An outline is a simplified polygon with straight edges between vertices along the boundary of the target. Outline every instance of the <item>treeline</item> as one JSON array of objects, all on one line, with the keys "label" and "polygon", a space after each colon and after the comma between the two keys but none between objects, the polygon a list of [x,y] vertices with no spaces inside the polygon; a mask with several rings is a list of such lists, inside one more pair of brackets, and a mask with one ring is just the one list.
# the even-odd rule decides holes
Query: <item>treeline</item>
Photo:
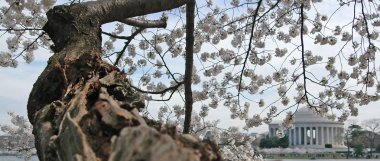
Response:
[{"label": "treeline", "polygon": [[261,139],[259,147],[262,148],[276,148],[280,147],[283,148],[287,148],[289,146],[288,135],[284,136],[286,137],[280,138],[276,136],[271,137],[269,136],[264,137],[266,138]]}]

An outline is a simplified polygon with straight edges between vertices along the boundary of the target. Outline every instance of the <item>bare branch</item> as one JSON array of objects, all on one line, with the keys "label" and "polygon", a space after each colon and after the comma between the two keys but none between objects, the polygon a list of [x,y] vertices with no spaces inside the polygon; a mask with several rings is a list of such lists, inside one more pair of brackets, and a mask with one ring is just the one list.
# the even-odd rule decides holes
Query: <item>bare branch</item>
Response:
[{"label": "bare branch", "polygon": [[125,44],[122,50],[118,53],[118,57],[116,59],[114,63],[114,67],[115,66],[117,65],[124,54],[125,51],[127,47],[135,36],[140,33],[143,29],[144,28],[140,28],[138,29],[133,33],[132,34],[128,40]]},{"label": "bare branch", "polygon": [[[367,51],[368,50],[372,47],[372,44],[370,36],[371,36],[369,32],[368,24],[365,12],[364,11],[364,1],[362,1],[361,4],[362,10],[362,14],[365,24],[365,31],[366,29],[368,43],[369,43]],[[366,80],[365,84],[366,82],[365,88],[366,86],[366,91],[367,93],[368,84],[367,84],[369,77],[370,69],[369,69],[370,67],[369,62],[370,64],[370,59],[368,59],[367,62],[367,67]]]},{"label": "bare branch", "polygon": [[194,36],[194,32],[195,6],[195,0],[192,0],[186,4],[186,45],[185,70],[184,82],[185,88],[185,116],[183,133],[185,133],[186,134],[190,132],[191,121],[191,117],[193,106],[193,98],[191,85],[192,83],[193,61]]},{"label": "bare branch", "polygon": [[7,29],[3,28],[0,28],[0,31],[8,31],[6,32],[11,31],[21,31],[36,30],[44,30],[41,28],[5,28]]},{"label": "bare branch", "polygon": [[17,56],[12,59],[12,61],[16,61],[17,58],[21,56],[24,52],[28,50],[29,46],[30,48],[34,43],[38,43],[37,42],[42,36],[46,34],[44,31],[43,33],[42,33],[36,38],[35,39],[35,40],[26,46]]},{"label": "bare branch", "polygon": [[111,37],[119,39],[123,39],[128,40],[132,39],[131,36],[122,36],[116,35],[106,32],[102,31],[102,34],[104,34]]},{"label": "bare branch", "polygon": [[138,27],[141,28],[166,28],[167,24],[165,19],[157,20],[141,20],[133,18],[126,18],[128,19],[120,20],[119,22],[132,26]]},{"label": "bare branch", "polygon": [[131,87],[137,91],[142,93],[153,94],[164,94],[169,91],[176,91],[183,83],[184,82],[179,82],[177,85],[173,86],[172,86],[161,91],[146,91],[132,85],[130,85]]},{"label": "bare branch", "polygon": [[243,65],[241,72],[240,77],[238,88],[238,101],[240,97],[241,87],[244,71],[246,67],[247,61],[251,51],[252,47],[252,43],[254,34],[254,30],[256,22],[256,20],[260,6],[261,6],[262,0],[260,0],[257,5],[254,15],[252,25],[251,34],[248,46],[248,48]]},{"label": "bare branch", "polygon": [[100,15],[101,24],[103,24],[111,22],[124,20],[128,18],[149,14],[172,9],[177,8],[185,4],[188,0],[143,0],[108,0],[104,1],[93,1],[82,3],[80,4],[88,6],[88,11],[89,15]]}]

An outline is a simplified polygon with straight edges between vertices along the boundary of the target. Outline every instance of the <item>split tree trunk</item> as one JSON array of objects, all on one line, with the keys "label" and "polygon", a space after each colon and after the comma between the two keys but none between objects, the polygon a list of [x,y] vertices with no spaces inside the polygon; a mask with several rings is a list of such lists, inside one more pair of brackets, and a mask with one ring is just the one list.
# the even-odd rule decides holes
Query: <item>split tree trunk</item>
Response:
[{"label": "split tree trunk", "polygon": [[34,128],[32,132],[35,136],[37,153],[40,161],[115,161],[152,160],[163,161],[174,160],[178,161],[215,160],[221,160],[217,147],[209,141],[201,141],[189,135],[181,135],[176,133],[175,127],[164,126],[163,129],[159,123],[143,118],[139,114],[138,109],[144,108],[144,102],[137,93],[128,86],[126,75],[111,65],[101,60],[101,25],[106,23],[136,16],[174,8],[185,4],[186,0],[108,0],[83,3],[67,6],[58,6],[47,13],[48,21],[44,28],[54,42],[52,49],[55,53],[49,60],[47,66],[34,85],[28,101],[28,117]]},{"label": "split tree trunk", "polygon": [[193,61],[193,57],[194,35],[194,30],[195,8],[195,0],[189,0],[189,1],[186,5],[186,53],[185,60],[186,58],[185,69],[184,87],[185,91],[185,113],[184,128],[183,133],[187,134],[190,133],[191,121],[191,117],[193,109],[193,105],[192,84]]}]

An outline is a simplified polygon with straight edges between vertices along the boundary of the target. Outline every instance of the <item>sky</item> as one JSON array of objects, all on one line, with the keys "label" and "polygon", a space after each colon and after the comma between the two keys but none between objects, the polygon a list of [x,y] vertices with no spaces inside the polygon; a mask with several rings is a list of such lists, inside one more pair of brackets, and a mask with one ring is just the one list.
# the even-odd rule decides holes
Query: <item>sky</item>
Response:
[{"label": "sky", "polygon": [[10,118],[6,112],[13,112],[20,115],[27,116],[26,106],[29,95],[34,83],[42,72],[47,63],[47,60],[50,55],[47,51],[36,53],[36,60],[29,64],[28,64],[20,60],[19,67],[15,68],[0,68],[0,124],[10,124]]},{"label": "sky", "polygon": [[[38,50],[35,54],[35,60],[30,64],[26,64],[24,61],[20,60],[18,68],[0,68],[0,124],[10,124],[10,118],[7,114],[7,112],[14,112],[17,114],[22,115],[26,117],[27,115],[26,107],[29,94],[32,88],[34,83],[39,75],[45,67],[49,56],[52,54],[45,50]],[[375,102],[368,105],[359,107],[359,117],[351,117],[348,119],[356,119],[360,121],[367,119],[376,118],[380,118],[380,102]],[[223,111],[229,111],[224,107],[220,110],[210,110],[209,115],[210,118],[230,118],[229,112],[220,112]],[[227,127],[229,126],[238,125],[243,126],[243,121],[226,119],[221,119],[220,125]],[[267,125],[263,125],[258,127],[251,130],[251,132],[256,132],[261,133],[267,131]],[[5,36],[0,37],[0,51],[6,50],[6,45],[4,44],[4,40]],[[184,71],[184,67],[179,65],[176,68]],[[280,120],[284,117],[281,115],[276,119]],[[326,10],[332,9],[327,7],[326,7]]]},{"label": "sky", "polygon": [[[7,114],[7,112],[14,112],[17,114],[27,117],[27,112],[26,107],[29,94],[32,88],[34,83],[38,77],[45,67],[47,58],[50,54],[45,52],[36,54],[37,57],[35,61],[30,64],[27,64],[21,61],[18,68],[0,68],[0,124],[10,124],[10,118]],[[374,118],[380,118],[380,102],[375,102],[368,105],[359,107],[359,117],[350,117],[350,119],[356,119],[360,121],[367,119]],[[221,118],[229,118],[229,113],[223,112],[216,112],[211,110],[209,114],[210,117]],[[242,122],[238,120],[225,120],[221,119],[221,125],[230,126],[238,124],[242,124]],[[251,130],[253,132],[257,132],[261,133],[267,131],[267,125],[263,125],[258,127]],[[284,116],[281,116],[277,119],[280,119]]]}]

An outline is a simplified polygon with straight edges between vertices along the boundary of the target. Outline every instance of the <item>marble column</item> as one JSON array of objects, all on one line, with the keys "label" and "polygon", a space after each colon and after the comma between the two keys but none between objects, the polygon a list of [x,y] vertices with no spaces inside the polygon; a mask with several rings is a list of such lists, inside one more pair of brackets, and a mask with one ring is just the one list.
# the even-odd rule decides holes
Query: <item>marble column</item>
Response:
[{"label": "marble column", "polygon": [[331,127],[331,136],[330,134],[331,138],[331,144],[334,145],[335,138],[334,135],[334,127]]},{"label": "marble column", "polygon": [[332,141],[332,145],[334,145],[336,137],[335,139],[335,127],[332,127],[332,135],[331,133]]},{"label": "marble column", "polygon": [[309,139],[310,143],[309,145],[313,145],[313,127],[309,127],[309,131],[310,137]]},{"label": "marble column", "polygon": [[302,144],[301,135],[302,135],[301,130],[302,132],[301,127],[298,127],[298,144],[296,145],[301,145]]},{"label": "marble column", "polygon": [[277,136],[278,128],[275,128],[274,132],[274,136]]},{"label": "marble column", "polygon": [[319,137],[320,137],[319,134],[319,126],[317,126],[316,129],[316,145],[320,145],[319,140],[320,140]]},{"label": "marble column", "polygon": [[341,134],[340,129],[339,127],[336,127],[336,132],[337,130],[336,135],[336,145],[340,145],[340,137],[341,139],[340,134]]},{"label": "marble column", "polygon": [[329,138],[330,142],[328,143],[332,144],[332,140],[333,140],[332,136],[333,128],[331,127],[329,127]]},{"label": "marble column", "polygon": [[307,145],[307,127],[303,127],[304,129],[304,134],[303,138],[304,142],[304,145]]},{"label": "marble column", "polygon": [[326,140],[327,138],[326,144],[330,144],[330,127],[326,127]]},{"label": "marble column", "polygon": [[333,127],[333,132],[331,137],[332,139],[332,145],[335,145],[336,137],[335,139],[336,129],[337,128]]},{"label": "marble column", "polygon": [[340,145],[344,145],[344,128],[343,127],[339,129],[341,130],[340,136],[341,140],[340,138]]},{"label": "marble column", "polygon": [[291,129],[287,129],[287,132],[289,145],[292,145],[292,140]]},{"label": "marble column", "polygon": [[296,137],[297,139],[296,134],[296,127],[294,127],[293,131],[292,129],[293,133],[292,132],[293,136],[293,145],[297,145],[296,140],[297,142]]},{"label": "marble column", "polygon": [[290,146],[292,144],[291,139],[290,129],[288,129],[287,128],[286,133],[288,137],[288,142]]},{"label": "marble column", "polygon": [[315,138],[315,127],[311,127],[311,137],[312,135],[311,144],[314,145],[316,144],[314,142]]},{"label": "marble column", "polygon": [[336,127],[332,127],[332,145],[335,145],[336,137],[335,139],[336,135]]},{"label": "marble column", "polygon": [[323,145],[325,145],[324,138],[324,128],[326,127],[322,126],[321,129],[321,145],[325,146]]},{"label": "marble column", "polygon": [[270,128],[269,135],[271,138],[273,135],[273,128]]}]

